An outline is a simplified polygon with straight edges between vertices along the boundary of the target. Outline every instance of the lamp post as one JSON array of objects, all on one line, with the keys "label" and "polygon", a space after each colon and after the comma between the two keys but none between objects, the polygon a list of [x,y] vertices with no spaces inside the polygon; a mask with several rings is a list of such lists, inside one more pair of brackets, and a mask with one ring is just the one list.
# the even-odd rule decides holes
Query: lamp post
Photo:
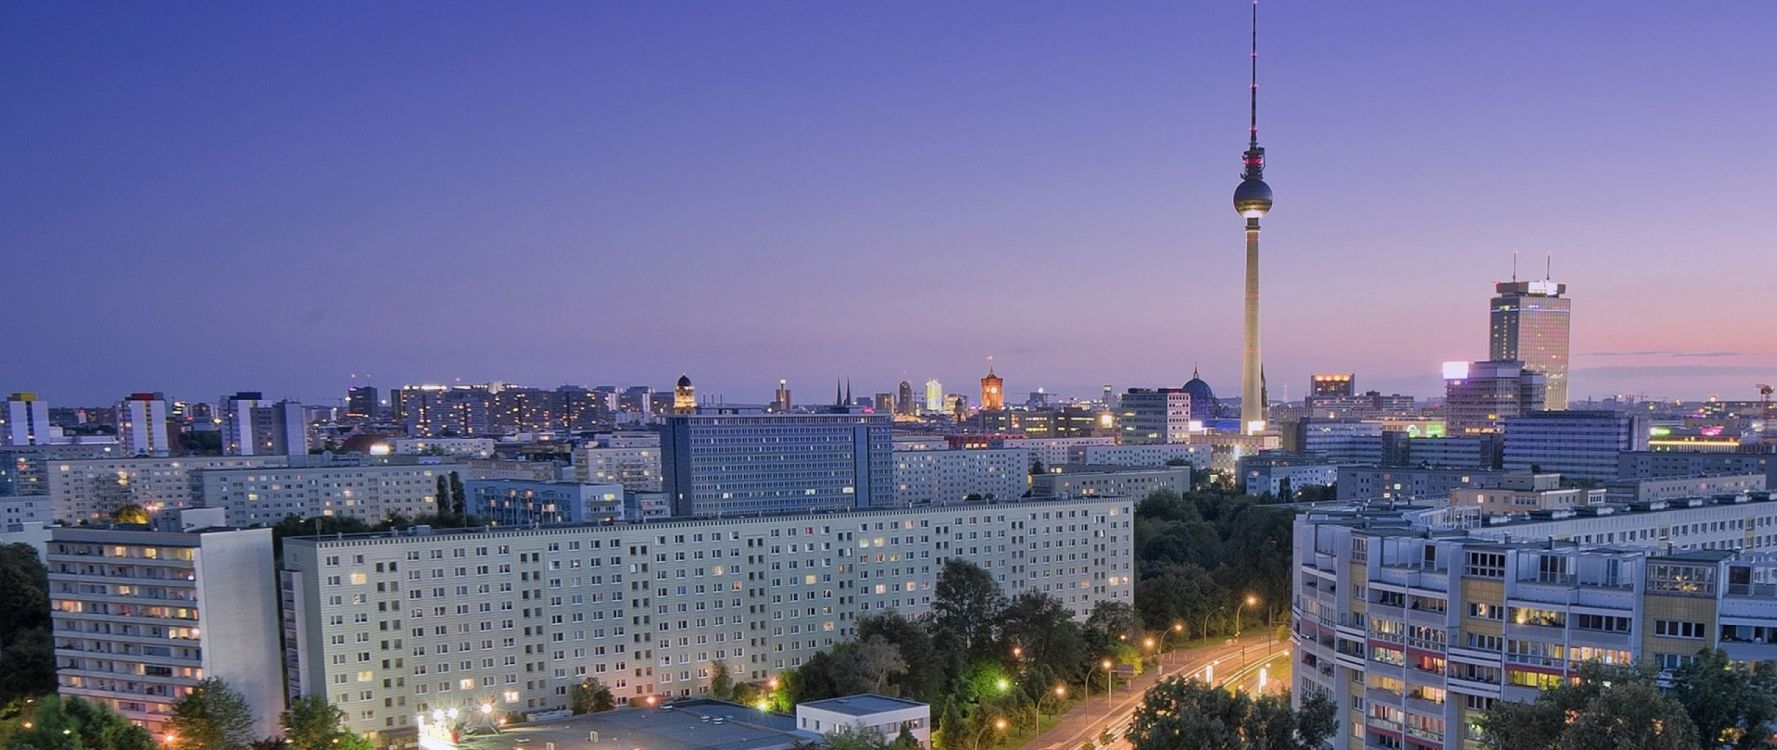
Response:
[{"label": "lamp post", "polygon": [[1106,687],[1107,710],[1112,706],[1111,683],[1111,672],[1112,662],[1108,658],[1101,661],[1100,666],[1104,669],[1106,676]]},{"label": "lamp post", "polygon": [[1235,630],[1234,637],[1239,639],[1241,632],[1240,618],[1241,610],[1246,606],[1256,606],[1258,602],[1257,596],[1249,594],[1240,603],[1237,607],[1235,613]]},{"label": "lamp post", "polygon": [[1161,671],[1160,678],[1165,676],[1163,661],[1166,650],[1166,638],[1173,633],[1182,633],[1184,626],[1182,623],[1175,622],[1172,627],[1161,632],[1159,653],[1157,660],[1161,666]]},{"label": "lamp post", "polygon": [[1203,632],[1204,637],[1207,638],[1209,634],[1208,635],[1209,620],[1214,614],[1226,610],[1225,604],[1224,606],[1219,606],[1207,612],[1204,617]]},{"label": "lamp post", "polygon": [[980,741],[986,730],[990,727],[1003,732],[1007,727],[1007,721],[1003,718],[996,718],[992,724],[983,726],[978,732],[974,739],[972,746],[975,750],[979,750],[980,746]]},{"label": "lamp post", "polygon": [[1066,685],[1057,685],[1052,691],[1046,692],[1037,702],[1038,722],[1038,728],[1040,731],[1040,720],[1042,700],[1046,699],[1051,692],[1057,697],[1058,702],[1066,697]]}]

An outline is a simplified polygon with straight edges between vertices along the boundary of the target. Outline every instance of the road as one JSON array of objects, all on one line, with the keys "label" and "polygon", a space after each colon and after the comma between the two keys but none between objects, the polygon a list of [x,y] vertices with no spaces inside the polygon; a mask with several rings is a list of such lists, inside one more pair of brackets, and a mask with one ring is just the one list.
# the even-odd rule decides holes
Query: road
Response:
[{"label": "road", "polygon": [[[1249,634],[1236,641],[1191,649],[1179,649],[1163,655],[1161,669],[1151,669],[1128,684],[1115,688],[1107,702],[1103,688],[1103,676],[1094,684],[1098,691],[1079,703],[1057,724],[1025,745],[1025,750],[1077,750],[1087,739],[1094,740],[1108,726],[1119,736],[1148,689],[1166,677],[1195,674],[1200,680],[1211,665],[1215,684],[1224,684],[1231,680],[1242,689],[1252,690],[1256,685],[1258,667],[1269,661],[1269,670],[1277,671],[1288,647],[1287,642],[1275,642],[1269,629]],[[1266,691],[1288,688],[1280,680],[1272,680]],[[1120,739],[1111,748],[1127,746]]]}]

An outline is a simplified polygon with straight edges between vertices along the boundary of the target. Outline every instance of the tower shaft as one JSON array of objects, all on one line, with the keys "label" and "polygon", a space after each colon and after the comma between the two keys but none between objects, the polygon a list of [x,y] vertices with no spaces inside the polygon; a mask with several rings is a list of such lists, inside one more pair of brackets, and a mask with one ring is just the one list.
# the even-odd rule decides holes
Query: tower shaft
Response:
[{"label": "tower shaft", "polygon": [[1267,415],[1263,395],[1260,331],[1259,250],[1260,225],[1258,217],[1248,217],[1245,231],[1246,257],[1244,311],[1244,341],[1242,365],[1242,387],[1241,430],[1248,434],[1264,430]]}]

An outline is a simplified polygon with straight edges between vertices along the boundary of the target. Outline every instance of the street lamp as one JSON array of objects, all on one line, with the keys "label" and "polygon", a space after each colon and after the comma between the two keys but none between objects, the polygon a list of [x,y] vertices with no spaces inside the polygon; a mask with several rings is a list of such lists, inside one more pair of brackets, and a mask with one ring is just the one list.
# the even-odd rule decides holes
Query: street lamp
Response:
[{"label": "street lamp", "polygon": [[1240,618],[1241,610],[1246,606],[1257,606],[1258,602],[1258,598],[1254,595],[1249,594],[1240,603],[1237,607],[1235,613],[1235,631],[1234,636],[1238,639],[1241,633]]},{"label": "street lamp", "polygon": [[1066,685],[1058,685],[1051,691],[1045,692],[1038,700],[1036,705],[1038,718],[1038,728],[1040,731],[1040,720],[1042,701],[1046,699],[1051,692],[1057,697],[1058,702],[1066,697]]},{"label": "street lamp", "polygon": [[981,737],[989,727],[1003,732],[1007,727],[1007,721],[1003,718],[996,718],[991,725],[984,725],[978,732],[974,739],[972,746],[975,750],[979,750]]},{"label": "street lamp", "polygon": [[1106,695],[1107,703],[1107,709],[1111,708],[1111,672],[1112,662],[1108,658],[1101,661],[1100,666],[1105,670],[1107,689]]},{"label": "street lamp", "polygon": [[1166,638],[1173,633],[1182,633],[1184,628],[1182,623],[1176,622],[1168,629],[1161,631],[1159,642],[1159,649],[1155,660],[1161,669],[1160,678],[1165,676],[1163,661],[1166,650]]},{"label": "street lamp", "polygon": [[1202,632],[1206,639],[1208,636],[1209,619],[1216,613],[1226,610],[1225,604],[1224,606],[1219,606],[1207,612],[1204,617],[1204,622]]}]

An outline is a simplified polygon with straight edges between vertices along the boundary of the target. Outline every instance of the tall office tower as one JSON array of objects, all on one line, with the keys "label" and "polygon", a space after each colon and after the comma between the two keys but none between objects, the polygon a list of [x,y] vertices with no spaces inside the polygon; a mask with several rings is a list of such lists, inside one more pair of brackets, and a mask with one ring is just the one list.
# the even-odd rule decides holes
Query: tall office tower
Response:
[{"label": "tall office tower", "polygon": [[157,393],[136,393],[128,396],[117,405],[118,439],[126,455],[169,455],[172,449],[169,440],[167,424],[167,402]]},{"label": "tall office tower", "polygon": [[1563,297],[1566,285],[1548,280],[1536,281],[1517,281],[1496,283],[1496,295],[1491,302],[1490,327],[1490,359],[1522,361],[1526,368],[1543,374],[1549,379],[1545,400],[1539,408],[1543,410],[1559,410],[1567,408],[1571,300]]},{"label": "tall office tower", "polygon": [[1311,379],[1310,399],[1329,398],[1350,398],[1354,396],[1355,375],[1350,373],[1331,373],[1314,374]]},{"label": "tall office tower", "polygon": [[284,707],[278,594],[270,529],[217,529],[188,532],[59,527],[52,530],[46,557],[59,693],[104,703],[170,744],[173,738],[167,734],[172,705],[204,678],[221,678],[248,700],[253,720],[253,737],[278,734],[278,717]]},{"label": "tall office tower", "polygon": [[1122,441],[1127,444],[1183,442],[1189,438],[1193,403],[1190,394],[1184,388],[1163,388],[1153,389],[1131,388],[1122,397],[1119,408],[1119,425]]},{"label": "tall office tower", "polygon": [[675,385],[672,406],[674,414],[688,414],[695,413],[697,405],[694,388],[688,376],[682,373]]},{"label": "tall office tower", "polygon": [[994,371],[991,357],[988,357],[989,371],[981,380],[981,410],[986,411],[999,411],[1003,409],[1003,379],[997,376]]},{"label": "tall office tower", "polygon": [[356,386],[348,389],[347,398],[347,415],[351,417],[367,419],[379,416],[378,390],[372,386]]},{"label": "tall office tower", "polygon": [[918,405],[915,399],[912,384],[907,380],[903,379],[898,385],[896,403],[896,415],[911,416],[916,414],[918,410]]},{"label": "tall office tower", "polygon": [[933,414],[941,414],[946,411],[943,385],[938,379],[929,379],[925,384],[925,412]]},{"label": "tall office tower", "polygon": [[38,400],[34,392],[15,392],[8,397],[5,411],[2,415],[4,430],[0,432],[0,440],[4,440],[4,445],[19,446],[49,445],[55,432],[50,425],[48,413],[49,409],[47,402]]},{"label": "tall office tower", "polygon": [[1502,431],[1504,420],[1540,410],[1546,399],[1547,379],[1543,374],[1526,369],[1523,363],[1515,361],[1486,361],[1482,362],[1449,362],[1444,364],[1443,373],[1446,384],[1445,418],[1447,435],[1495,434]]},{"label": "tall office tower", "polygon": [[238,392],[222,399],[221,418],[222,449],[225,455],[304,455],[308,454],[307,425],[301,404],[289,401],[273,402],[265,400],[261,392]]},{"label": "tall office tower", "polygon": [[894,505],[891,419],[887,414],[836,414],[676,415],[667,420],[661,439],[663,483],[675,516],[716,516],[816,510],[844,510]]},{"label": "tall office tower", "polygon": [[886,392],[874,394],[872,400],[872,407],[875,413],[893,415],[895,408],[895,403],[894,394]]},{"label": "tall office tower", "polygon": [[1102,385],[1101,394],[1101,402],[1106,409],[1115,409],[1117,406],[1116,396],[1114,392],[1112,384],[1107,384]]},{"label": "tall office tower", "polygon": [[780,413],[786,413],[792,410],[792,403],[791,392],[787,384],[787,379],[780,379],[779,383],[775,392],[774,403],[776,411]]},{"label": "tall office tower", "polygon": [[1648,450],[1648,436],[1645,416],[1636,413],[1601,410],[1562,411],[1538,411],[1504,420],[1502,467],[1510,471],[1529,471],[1534,467],[1537,471],[1557,473],[1575,479],[1605,481],[1618,479],[1620,453]]},{"label": "tall office tower", "polygon": [[1256,14],[1257,4],[1256,0],[1253,6],[1251,67],[1249,147],[1243,156],[1242,181],[1234,193],[1233,204],[1237,211],[1245,220],[1246,261],[1241,422],[1241,430],[1247,434],[1262,432],[1265,428],[1267,417],[1260,348],[1259,249],[1260,219],[1266,215],[1273,205],[1273,192],[1263,180],[1264,150],[1258,143],[1256,118],[1257,86]]}]

